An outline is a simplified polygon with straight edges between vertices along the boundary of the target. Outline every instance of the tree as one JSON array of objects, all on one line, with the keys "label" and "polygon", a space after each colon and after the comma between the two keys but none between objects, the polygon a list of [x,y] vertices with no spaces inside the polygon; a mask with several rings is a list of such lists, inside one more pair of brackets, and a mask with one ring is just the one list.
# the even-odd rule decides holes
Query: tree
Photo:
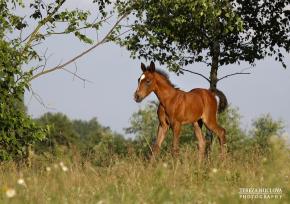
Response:
[{"label": "tree", "polygon": [[135,138],[138,153],[140,153],[144,154],[148,152],[148,149],[152,151],[151,143],[155,140],[158,124],[157,111],[157,107],[155,102],[151,102],[143,109],[141,109],[133,114],[131,117],[130,122],[130,127],[125,128],[125,132],[128,134],[134,134]]},{"label": "tree", "polygon": [[[76,73],[66,70],[66,67],[85,55],[100,45],[113,40],[115,37],[120,35],[120,23],[129,13],[129,11],[119,11],[119,16],[115,12],[115,6],[109,6],[113,3],[109,0],[92,0],[92,6],[94,6],[94,14],[87,10],[73,9],[66,8],[68,1],[64,0],[46,1],[38,0],[30,2],[29,6],[20,0],[1,1],[1,7],[5,8],[1,16],[5,23],[4,24],[10,24],[16,20],[17,25],[8,29],[7,28],[3,30],[2,35],[7,39],[12,39],[8,41],[26,58],[23,62],[23,65],[29,66],[23,74],[24,75],[30,74],[29,81],[54,71],[61,70],[65,70],[77,77]],[[83,43],[92,44],[90,48],[73,57],[69,60],[52,67],[47,67],[48,56],[41,44],[45,42],[50,38],[61,35],[69,35],[73,35]],[[17,8],[19,13],[19,11],[24,10],[23,14],[29,12],[30,16],[12,14]],[[84,33],[91,31],[95,33],[94,39],[93,39]],[[106,23],[112,23],[112,26],[104,28]],[[13,15],[12,19],[8,16]]]},{"label": "tree", "polygon": [[[231,76],[244,73],[235,73],[222,77],[218,77],[218,72],[219,68],[226,65],[245,62],[255,65],[256,60],[261,60],[268,56],[275,56],[275,60],[281,61],[283,67],[287,67],[283,60],[284,56],[284,51],[289,52],[290,48],[290,12],[285,9],[289,6],[289,0],[266,0],[262,1],[242,0],[228,0],[224,1],[216,0],[198,0],[194,1],[180,0],[175,1],[167,0],[158,1],[156,0],[148,0],[146,1],[140,1],[133,6],[132,18],[135,24],[131,25],[132,31],[125,37],[120,39],[120,43],[130,51],[133,57],[145,58],[147,60],[157,60],[162,64],[166,64],[169,70],[179,73],[183,73],[183,71],[188,71],[201,76],[209,82],[211,89],[216,89],[218,81]],[[202,62],[211,67],[209,77],[196,72],[182,68],[185,66],[197,62]]]},{"label": "tree", "polygon": [[21,66],[26,59],[19,50],[15,49],[13,42],[9,42],[5,37],[6,32],[15,29],[20,29],[23,25],[20,18],[8,10],[6,2],[2,1],[0,3],[0,83],[0,161],[13,159],[16,160],[27,158],[29,151],[28,147],[45,137],[46,129],[38,126],[36,124],[31,118],[26,115],[24,106],[23,105],[23,96],[25,87],[29,87],[27,81],[30,75],[29,73],[25,76],[22,75]]},{"label": "tree", "polygon": [[[19,157],[23,157],[27,151],[27,147],[44,137],[46,129],[37,126],[25,112],[24,103],[24,94],[25,90],[29,90],[33,92],[30,84],[31,80],[35,79],[41,76],[57,70],[65,70],[69,73],[72,74],[85,82],[86,80],[66,68],[69,65],[100,45],[110,41],[120,34],[120,30],[119,23],[128,15],[128,11],[121,12],[120,15],[113,14],[114,6],[111,6],[112,11],[107,10],[112,1],[106,0],[92,0],[93,5],[95,5],[94,15],[85,10],[75,9],[66,9],[65,4],[68,0],[59,0],[49,1],[37,0],[24,3],[22,0],[10,0],[4,1],[0,0],[0,7],[0,100],[0,159],[4,160]],[[50,68],[47,65],[48,58],[40,44],[57,35],[68,35],[73,34],[76,38],[85,43],[93,44],[90,48],[77,55],[65,62]],[[97,38],[98,32],[102,31],[103,37],[94,41],[82,32],[89,29],[94,30]],[[107,21],[113,21],[112,26],[101,31]]]},{"label": "tree", "polygon": [[252,125],[253,127],[250,133],[252,137],[253,141],[252,141],[255,146],[263,153],[268,153],[271,148],[270,141],[269,142],[270,137],[275,136],[279,136],[283,130],[284,126],[283,122],[280,120],[275,121],[269,114],[268,114],[261,116],[254,120]]},{"label": "tree", "polygon": [[[219,95],[221,104],[227,104],[227,99],[223,92],[217,90],[217,85],[219,81],[231,76],[242,74],[249,74],[242,71],[219,77],[218,76],[218,70],[225,65],[246,62],[254,66],[256,61],[263,59],[268,56],[275,56],[275,60],[280,61],[283,67],[287,67],[283,60],[285,51],[290,52],[290,12],[285,9],[290,5],[289,0],[266,0],[262,1],[240,0],[228,0],[224,1],[216,0],[198,0],[194,1],[180,0],[175,1],[167,0],[158,1],[156,0],[149,0],[143,1],[141,0],[133,6],[132,18],[134,23],[131,27],[132,31],[125,36],[119,39],[120,44],[126,47],[131,53],[133,57],[143,58],[147,60],[157,60],[162,64],[166,64],[169,70],[176,72],[178,74],[187,71],[200,76],[208,81],[211,89]],[[210,67],[209,77],[199,73],[184,68],[186,65],[195,63],[202,62]],[[213,139],[210,134],[206,134],[209,140]]]},{"label": "tree", "polygon": [[76,153],[75,150],[83,156],[87,160],[94,161],[99,164],[110,161],[110,156],[114,154],[120,156],[122,156],[128,153],[127,148],[127,144],[129,144],[129,141],[125,139],[122,135],[112,132],[110,128],[102,126],[97,120],[98,119],[94,118],[88,121],[78,120],[70,120],[66,115],[59,113],[47,113],[42,116],[36,120],[39,124],[43,125],[47,125],[51,128],[45,139],[37,143],[35,148],[38,155],[43,155],[41,154],[49,155],[51,154],[55,156],[59,153],[72,153],[72,154]]},{"label": "tree", "polygon": [[60,149],[59,147],[64,148],[62,147],[69,148],[73,146],[74,144],[75,146],[79,145],[79,142],[80,138],[76,131],[74,130],[73,125],[69,118],[66,115],[59,113],[54,114],[50,113],[46,113],[38,119],[37,118],[37,122],[43,126],[49,126],[50,131],[46,134],[46,138],[36,144],[36,152],[40,154],[43,153],[48,152],[54,154],[58,153],[56,151]]}]

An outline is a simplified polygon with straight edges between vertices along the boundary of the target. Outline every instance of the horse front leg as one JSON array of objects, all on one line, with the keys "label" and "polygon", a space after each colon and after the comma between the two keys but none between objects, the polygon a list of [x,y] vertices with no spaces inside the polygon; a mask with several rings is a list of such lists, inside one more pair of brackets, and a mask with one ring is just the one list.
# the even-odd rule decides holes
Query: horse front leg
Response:
[{"label": "horse front leg", "polygon": [[156,158],[160,152],[161,146],[163,141],[164,141],[168,128],[168,124],[166,123],[160,123],[158,128],[158,132],[156,140],[152,150],[152,153],[151,158]]},{"label": "horse front leg", "polygon": [[152,151],[151,159],[153,158],[155,159],[158,154],[159,154],[162,142],[163,142],[166,136],[167,131],[169,127],[168,122],[168,118],[165,112],[164,106],[160,105],[159,104],[157,112],[159,121],[159,125],[158,130],[157,137],[154,145]]},{"label": "horse front leg", "polygon": [[173,157],[177,157],[179,153],[179,140],[180,136],[181,124],[179,122],[175,122],[175,124],[174,122],[172,126],[173,130],[173,138],[172,149],[172,153]]}]

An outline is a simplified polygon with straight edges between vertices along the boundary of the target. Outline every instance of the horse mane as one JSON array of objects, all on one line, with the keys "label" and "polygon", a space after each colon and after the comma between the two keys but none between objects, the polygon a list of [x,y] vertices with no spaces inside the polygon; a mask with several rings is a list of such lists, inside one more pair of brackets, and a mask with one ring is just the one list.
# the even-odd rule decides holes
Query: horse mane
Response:
[{"label": "horse mane", "polygon": [[155,72],[162,76],[163,76],[164,79],[173,87],[177,89],[178,89],[180,88],[176,88],[176,86],[170,81],[169,76],[165,71],[158,68],[159,69],[155,69]]}]

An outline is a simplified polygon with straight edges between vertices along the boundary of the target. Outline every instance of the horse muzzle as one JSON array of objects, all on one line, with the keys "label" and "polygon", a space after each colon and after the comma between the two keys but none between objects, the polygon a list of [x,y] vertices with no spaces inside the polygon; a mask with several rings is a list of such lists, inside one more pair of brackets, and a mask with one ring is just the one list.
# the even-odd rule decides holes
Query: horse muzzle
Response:
[{"label": "horse muzzle", "polygon": [[135,92],[134,96],[134,100],[138,103],[139,103],[144,99],[141,97]]}]

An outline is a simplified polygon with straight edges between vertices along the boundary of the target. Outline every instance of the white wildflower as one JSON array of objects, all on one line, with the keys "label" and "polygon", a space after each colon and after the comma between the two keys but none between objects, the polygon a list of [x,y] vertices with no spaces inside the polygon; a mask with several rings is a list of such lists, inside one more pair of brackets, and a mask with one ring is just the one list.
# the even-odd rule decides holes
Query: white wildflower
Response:
[{"label": "white wildflower", "polygon": [[18,184],[23,186],[26,187],[26,184],[23,178],[19,178],[17,181]]},{"label": "white wildflower", "polygon": [[64,166],[61,167],[64,172],[68,171],[68,167]]},{"label": "white wildflower", "polygon": [[11,198],[15,196],[16,194],[16,190],[12,188],[8,188],[5,193],[7,194],[5,195],[9,198]]},{"label": "white wildflower", "polygon": [[59,162],[61,163],[59,164],[64,172],[68,171],[68,167],[65,166],[63,162]]},{"label": "white wildflower", "polygon": [[218,169],[217,168],[213,168],[212,171],[213,173],[217,173],[218,171]]},{"label": "white wildflower", "polygon": [[100,200],[96,203],[99,204],[104,204],[106,202],[104,200]]}]

